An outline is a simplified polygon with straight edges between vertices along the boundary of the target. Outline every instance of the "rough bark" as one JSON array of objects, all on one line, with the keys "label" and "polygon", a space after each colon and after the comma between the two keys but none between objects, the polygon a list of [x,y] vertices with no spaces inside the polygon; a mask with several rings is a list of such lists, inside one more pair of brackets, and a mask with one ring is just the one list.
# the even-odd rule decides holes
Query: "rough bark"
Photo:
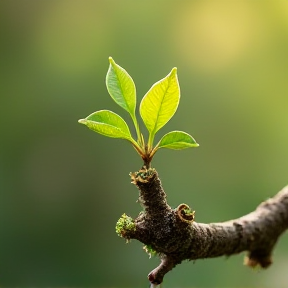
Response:
[{"label": "rough bark", "polygon": [[172,209],[168,204],[166,200],[166,195],[162,187],[161,182],[155,169],[147,169],[144,167],[139,171],[131,174],[132,182],[139,188],[139,201],[142,205],[144,209],[133,222],[133,229],[124,226],[121,231],[120,235],[128,240],[131,239],[136,239],[145,244],[149,249],[153,249],[160,256],[161,262],[159,266],[149,273],[148,278],[152,284],[160,284],[163,280],[164,275],[185,259],[194,260],[204,258],[209,258],[221,256],[228,256],[245,251],[249,252],[248,253],[245,260],[245,264],[252,267],[259,266],[266,268],[272,263],[272,258],[271,253],[279,237],[288,227],[288,186],[281,191],[272,198],[262,203],[252,212],[240,218],[221,223],[202,224],[194,221],[194,212],[185,204],[179,205],[176,209]]}]

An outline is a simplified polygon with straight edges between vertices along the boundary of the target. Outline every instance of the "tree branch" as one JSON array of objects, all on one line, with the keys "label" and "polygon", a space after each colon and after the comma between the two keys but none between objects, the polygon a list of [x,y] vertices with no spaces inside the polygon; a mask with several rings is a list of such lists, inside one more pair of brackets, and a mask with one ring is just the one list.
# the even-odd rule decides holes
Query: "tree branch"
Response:
[{"label": "tree branch", "polygon": [[163,280],[164,275],[185,259],[192,260],[231,255],[245,251],[249,251],[246,257],[245,264],[252,267],[258,266],[266,268],[272,263],[272,258],[271,253],[279,237],[288,227],[288,186],[286,187],[275,196],[262,203],[252,212],[240,218],[221,223],[202,224],[194,221],[194,212],[185,204],[180,204],[176,209],[172,209],[168,204],[166,200],[166,195],[162,187],[161,182],[155,169],[148,168],[148,170],[144,167],[139,171],[131,174],[132,183],[136,185],[140,191],[139,200],[144,209],[135,220],[125,215],[125,220],[118,234],[127,239],[136,239],[145,244],[148,251],[156,251],[161,259],[160,265],[149,273],[148,278],[152,284],[160,284]]}]

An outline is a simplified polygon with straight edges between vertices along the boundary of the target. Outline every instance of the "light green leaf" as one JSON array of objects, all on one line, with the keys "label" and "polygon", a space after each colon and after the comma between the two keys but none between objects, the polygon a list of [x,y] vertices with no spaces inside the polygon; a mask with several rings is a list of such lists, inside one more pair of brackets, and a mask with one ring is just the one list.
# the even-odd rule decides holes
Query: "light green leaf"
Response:
[{"label": "light green leaf", "polygon": [[173,131],[164,135],[157,145],[156,144],[157,149],[162,148],[167,148],[172,149],[179,150],[192,147],[198,147],[199,145],[192,136],[185,132],[181,131]]},{"label": "light green leaf", "polygon": [[131,135],[128,127],[126,123],[120,116],[113,112],[108,110],[102,110],[95,112],[90,115],[84,119],[80,119],[78,122],[85,125],[90,129],[102,135],[114,138],[119,138],[126,139],[133,143],[135,142]]},{"label": "light green leaf", "polygon": [[153,85],[143,98],[140,105],[140,114],[152,138],[153,138],[156,132],[161,128],[169,121],[176,111],[179,103],[180,97],[180,89],[177,77],[177,68],[173,68],[171,72],[164,78]]},{"label": "light green leaf", "polygon": [[126,70],[121,67],[117,64],[115,62],[110,56],[109,58],[110,64],[106,78],[106,85],[109,93],[112,98],[115,102],[129,113],[133,119],[135,115],[136,101],[136,89],[133,80]]}]

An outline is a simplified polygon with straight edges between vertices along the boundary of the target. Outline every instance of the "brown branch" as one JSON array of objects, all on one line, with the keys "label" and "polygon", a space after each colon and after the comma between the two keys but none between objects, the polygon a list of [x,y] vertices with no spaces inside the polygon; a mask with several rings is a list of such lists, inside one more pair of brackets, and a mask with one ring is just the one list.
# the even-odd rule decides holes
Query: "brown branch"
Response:
[{"label": "brown branch", "polygon": [[259,266],[266,268],[272,263],[271,253],[279,237],[288,227],[288,186],[286,187],[275,196],[260,204],[255,211],[240,218],[222,223],[201,224],[194,221],[194,212],[185,204],[180,204],[177,209],[172,209],[168,204],[166,200],[166,195],[162,187],[161,182],[155,169],[147,169],[144,167],[140,171],[131,174],[132,182],[140,189],[139,201],[142,205],[144,209],[134,221],[133,229],[124,227],[121,233],[122,237],[129,239],[136,239],[157,252],[161,259],[160,265],[151,272],[148,276],[149,281],[153,284],[160,284],[163,280],[164,275],[185,259],[192,260],[231,255],[245,251],[249,251],[244,264],[252,267]]}]

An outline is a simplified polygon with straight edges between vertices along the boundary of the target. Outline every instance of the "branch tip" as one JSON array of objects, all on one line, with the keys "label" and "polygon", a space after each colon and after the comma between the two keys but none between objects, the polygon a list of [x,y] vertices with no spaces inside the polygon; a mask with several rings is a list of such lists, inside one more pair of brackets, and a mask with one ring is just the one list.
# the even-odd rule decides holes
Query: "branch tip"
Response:
[{"label": "branch tip", "polygon": [[153,168],[151,168],[147,169],[146,166],[143,166],[139,171],[132,173],[129,174],[131,178],[132,181],[130,182],[136,185],[140,182],[141,183],[147,183],[153,178],[156,173],[156,170]]}]

